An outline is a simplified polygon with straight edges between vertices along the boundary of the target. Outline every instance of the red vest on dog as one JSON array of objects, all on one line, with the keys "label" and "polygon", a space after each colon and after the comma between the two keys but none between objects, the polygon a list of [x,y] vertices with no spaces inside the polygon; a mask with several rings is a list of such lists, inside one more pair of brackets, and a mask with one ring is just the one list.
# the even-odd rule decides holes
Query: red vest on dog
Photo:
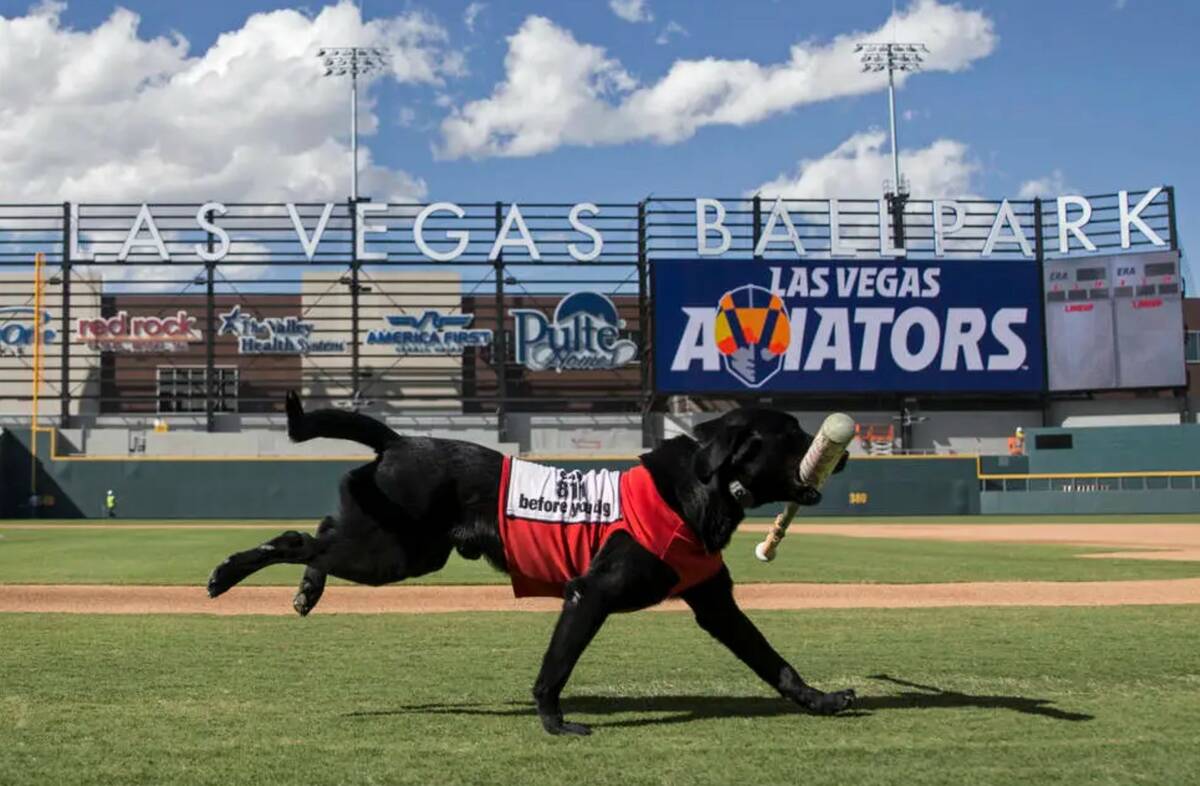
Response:
[{"label": "red vest on dog", "polygon": [[570,471],[505,457],[503,464],[499,504],[499,529],[515,596],[562,596],[565,583],[586,573],[592,559],[612,534],[623,530],[680,575],[670,595],[676,595],[718,573],[723,563],[720,553],[709,554],[693,531],[661,498],[648,471],[641,465],[623,473],[608,470]]}]

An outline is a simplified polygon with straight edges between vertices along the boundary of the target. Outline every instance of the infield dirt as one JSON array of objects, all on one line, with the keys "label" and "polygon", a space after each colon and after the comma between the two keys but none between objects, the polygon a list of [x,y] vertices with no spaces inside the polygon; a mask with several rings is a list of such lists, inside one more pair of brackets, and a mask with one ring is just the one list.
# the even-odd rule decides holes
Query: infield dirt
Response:
[{"label": "infield dirt", "polygon": [[[1021,581],[927,584],[835,584],[781,583],[741,584],[737,589],[740,604],[747,609],[900,608],[963,606],[1102,606],[1200,603],[1200,578],[1141,581],[1091,581],[1077,582]],[[1200,560],[1200,525],[1182,524],[797,524],[790,529],[794,533],[830,534],[851,537],[957,541],[1032,543],[1113,547],[1113,552],[1080,556],[1118,558]],[[293,589],[285,587],[239,587],[217,600],[210,600],[200,586],[28,585],[0,585],[0,612],[42,612],[140,614],[290,615]],[[508,586],[399,586],[376,588],[335,586],[328,588],[318,613],[368,614],[377,613],[424,613],[470,611],[554,611],[562,603],[554,598],[514,599]],[[105,527],[101,524],[69,525],[32,524],[4,525],[0,528]],[[675,612],[687,608],[679,601],[668,601],[656,609]],[[213,524],[213,528],[271,528],[270,524],[241,525]],[[179,525],[117,525],[164,529]],[[748,525],[749,531],[766,531],[766,525]]]},{"label": "infield dirt", "polygon": [[[1081,555],[1086,558],[1125,558],[1200,561],[1200,526],[1193,524],[1130,524],[1112,523],[1072,524],[1041,523],[1021,524],[936,524],[793,524],[788,531],[792,533],[829,534],[850,537],[953,541],[966,542],[996,542],[1114,547],[1114,551]],[[768,525],[750,525],[740,528],[744,531],[768,531]]]},{"label": "infield dirt", "polygon": [[[825,608],[913,608],[959,606],[1093,606],[1183,604],[1200,603],[1200,578],[1151,581],[1069,582],[999,582],[889,585],[871,584],[747,584],[737,587],[738,599],[743,608],[785,610]],[[240,587],[216,600],[209,599],[201,587],[81,585],[9,585],[0,587],[0,612],[42,612],[136,614],[290,615],[293,590],[285,587]],[[380,588],[330,587],[321,601],[320,612],[349,614],[458,612],[465,611],[555,611],[562,601],[552,598],[513,599],[510,588],[502,586],[393,586]],[[671,600],[654,609],[677,612],[686,608],[680,600]]]}]

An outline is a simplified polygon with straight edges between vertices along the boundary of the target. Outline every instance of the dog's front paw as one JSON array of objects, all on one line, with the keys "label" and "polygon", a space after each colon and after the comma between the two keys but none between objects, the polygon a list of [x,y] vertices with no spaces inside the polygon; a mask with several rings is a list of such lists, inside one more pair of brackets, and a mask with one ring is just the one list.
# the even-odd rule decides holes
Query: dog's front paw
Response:
[{"label": "dog's front paw", "polygon": [[548,716],[541,716],[541,720],[544,728],[547,732],[553,735],[574,736],[587,736],[591,734],[591,728],[586,725],[572,722],[567,722],[560,716],[556,717]]},{"label": "dog's front paw", "polygon": [[302,590],[296,593],[293,600],[293,608],[302,617],[306,616],[311,610],[313,606],[309,603],[309,599],[305,592]]},{"label": "dog's front paw", "polygon": [[243,577],[233,565],[231,559],[226,559],[212,571],[207,581],[206,589],[210,598],[215,598],[222,594],[233,586]]},{"label": "dog's front paw", "polygon": [[847,689],[839,691],[823,693],[819,693],[805,702],[806,708],[815,714],[826,715],[832,715],[844,711],[852,706],[857,695],[853,689]]}]

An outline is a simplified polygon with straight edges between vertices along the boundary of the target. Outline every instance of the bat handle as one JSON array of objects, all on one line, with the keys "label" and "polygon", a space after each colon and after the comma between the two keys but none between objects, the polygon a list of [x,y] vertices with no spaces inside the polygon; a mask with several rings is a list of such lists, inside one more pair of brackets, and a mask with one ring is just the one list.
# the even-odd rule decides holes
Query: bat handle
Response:
[{"label": "bat handle", "polygon": [[769,562],[774,559],[778,546],[786,534],[787,530],[799,507],[797,503],[787,503],[784,509],[776,518],[766,538],[755,547],[755,557],[763,562]]}]

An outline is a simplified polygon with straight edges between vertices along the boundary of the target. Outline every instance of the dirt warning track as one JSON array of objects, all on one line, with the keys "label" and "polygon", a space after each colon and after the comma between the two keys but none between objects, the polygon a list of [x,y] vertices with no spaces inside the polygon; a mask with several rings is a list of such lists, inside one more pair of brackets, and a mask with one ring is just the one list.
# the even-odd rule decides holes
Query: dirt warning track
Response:
[{"label": "dirt warning track", "polygon": [[[790,527],[789,533],[835,535],[844,537],[1002,543],[1048,544],[1113,548],[1112,552],[1079,555],[1085,558],[1116,558],[1200,561],[1200,526],[1192,523],[1160,523],[1150,524],[1094,523],[1078,524],[1044,523],[1019,524],[1013,523],[941,523],[919,524],[898,523],[808,524],[797,522]],[[769,525],[751,524],[741,526],[740,531],[768,531]]]},{"label": "dirt warning track", "polygon": [[[758,610],[790,610],[832,608],[917,608],[967,606],[1098,606],[1180,604],[1200,604],[1200,578],[1150,581],[1073,582],[1001,582],[883,585],[879,584],[816,584],[794,583],[748,584],[737,587],[737,598],[744,608]],[[0,612],[40,612],[129,614],[291,615],[292,588],[284,587],[240,587],[213,601],[201,587],[81,585],[0,585]],[[546,612],[559,610],[562,601],[552,598],[514,599],[508,586],[423,586],[371,588],[329,587],[316,613],[325,614],[430,613],[484,611]],[[655,608],[666,611],[685,611],[687,606],[674,599]]]}]

